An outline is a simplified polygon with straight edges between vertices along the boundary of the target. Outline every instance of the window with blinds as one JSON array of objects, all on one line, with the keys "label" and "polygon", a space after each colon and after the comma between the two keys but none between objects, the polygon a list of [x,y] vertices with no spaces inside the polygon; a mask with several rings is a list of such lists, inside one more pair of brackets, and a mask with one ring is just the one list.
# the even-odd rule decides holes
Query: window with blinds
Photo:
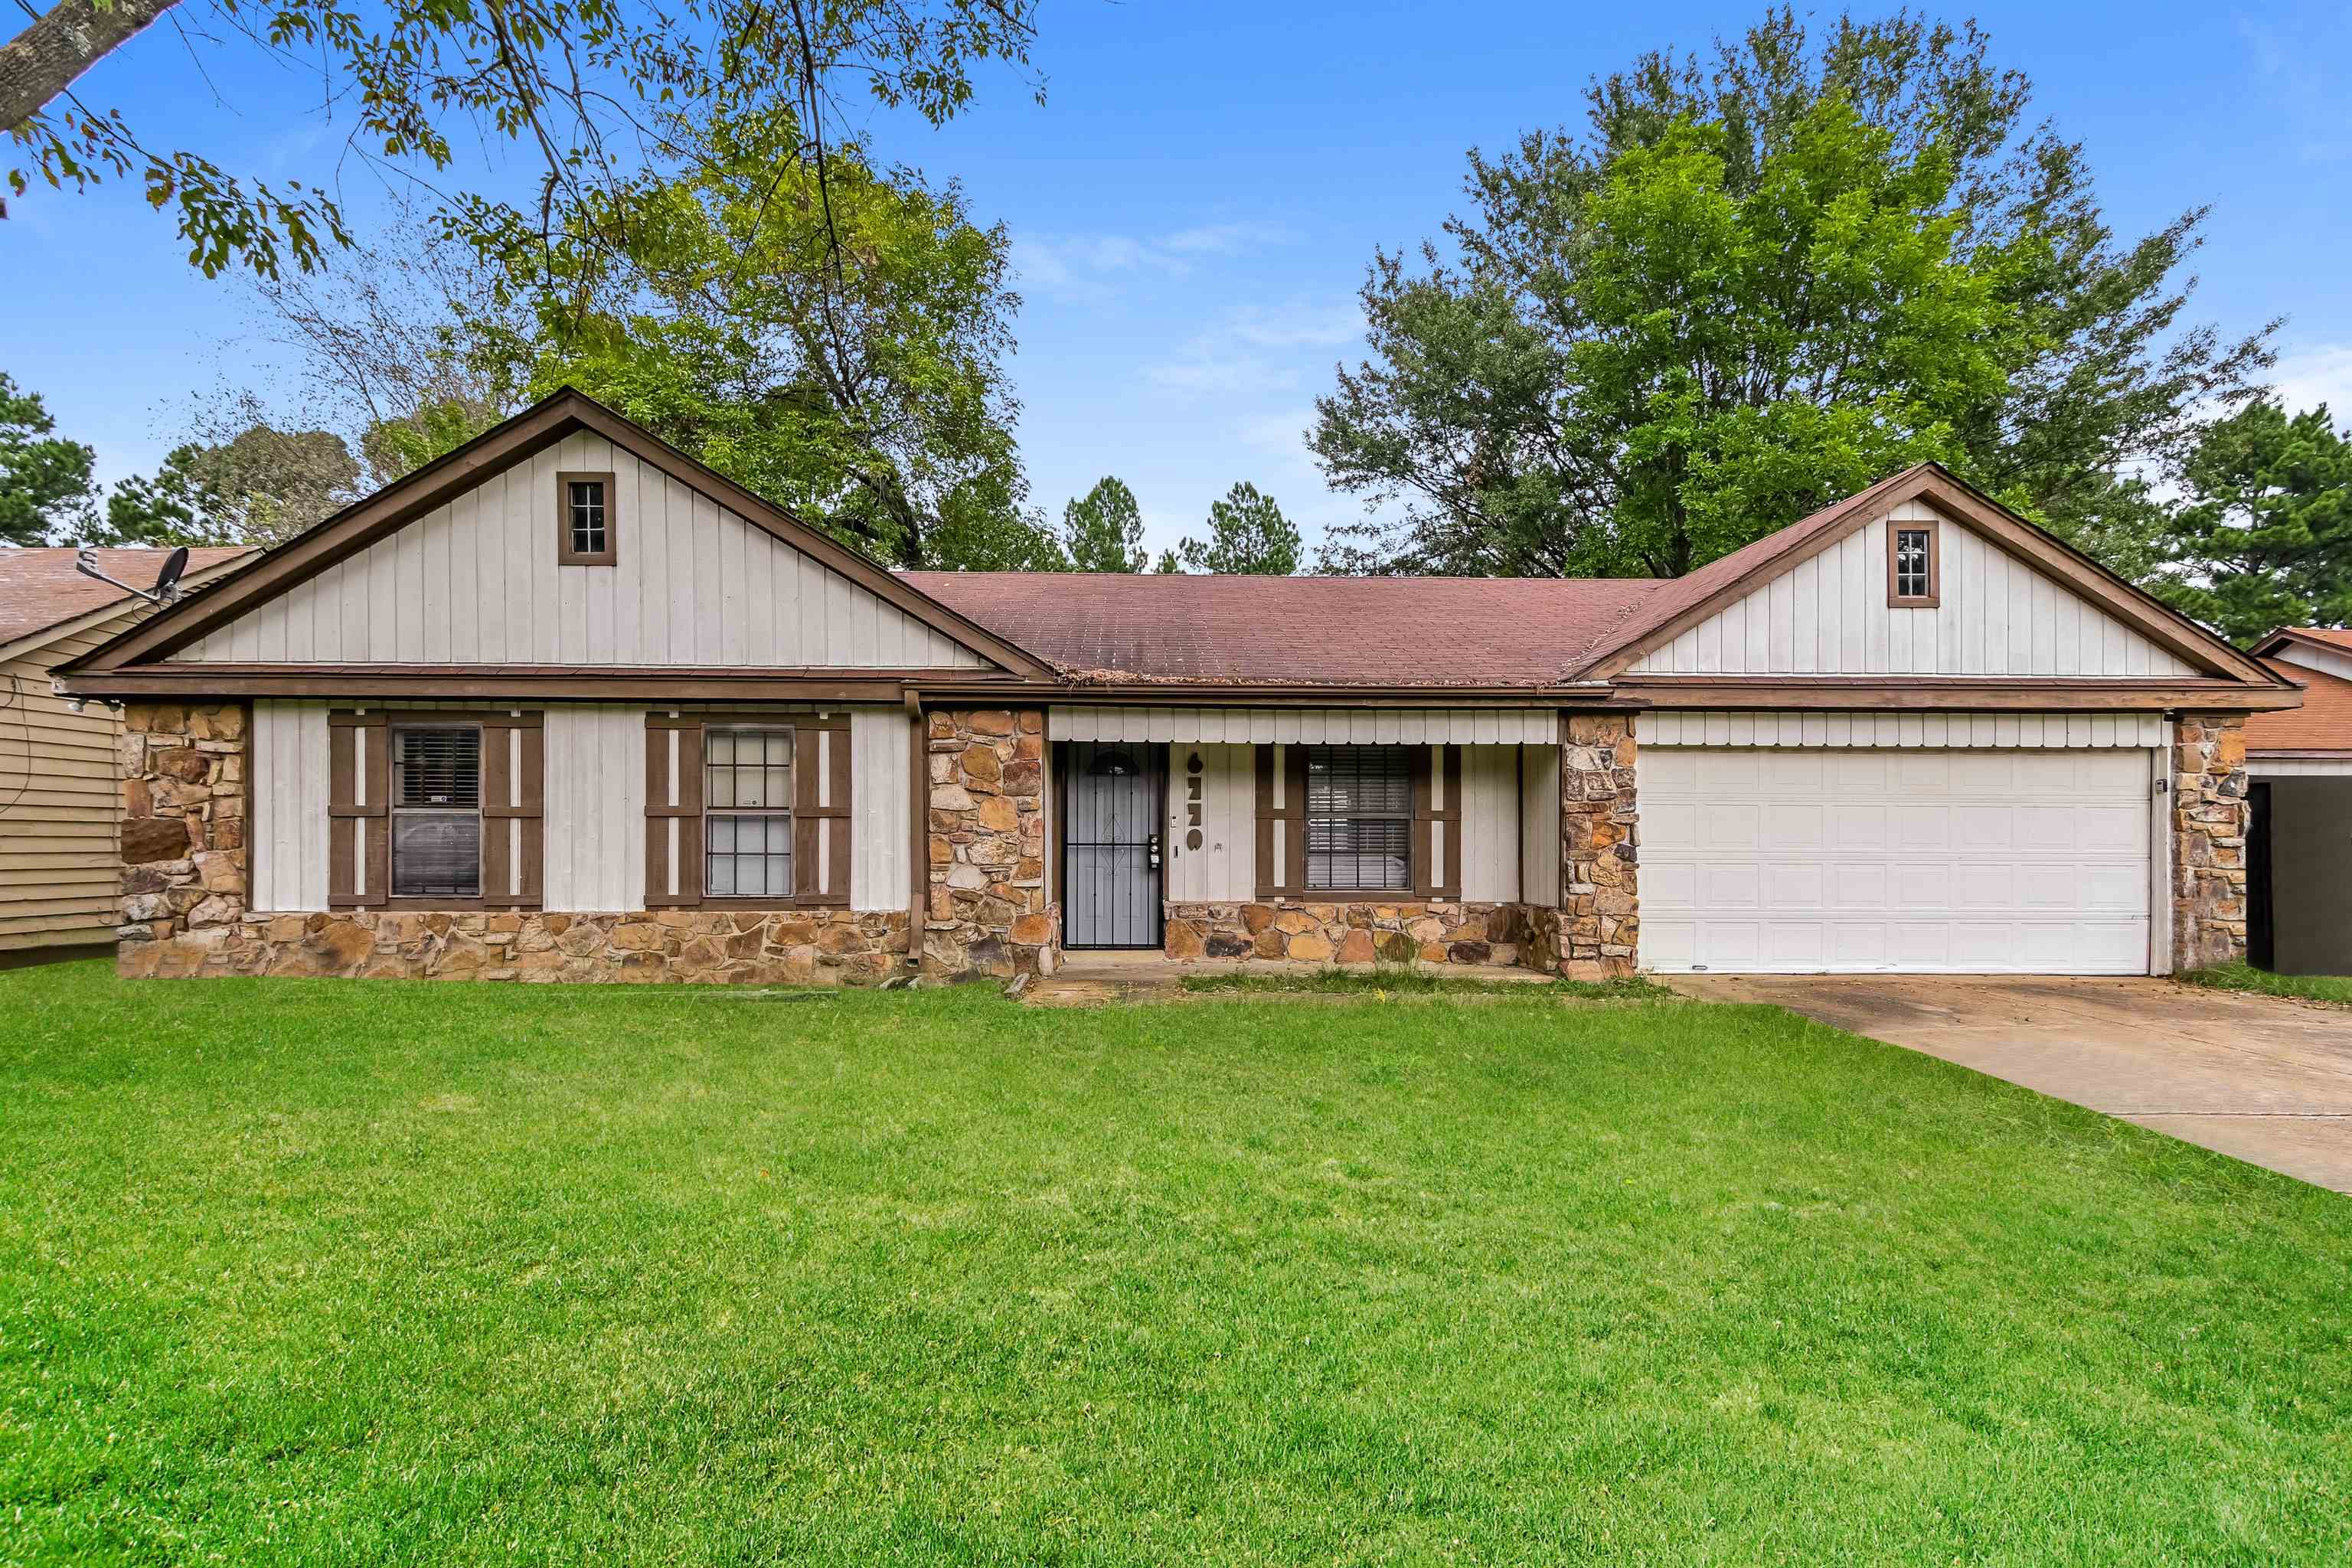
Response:
[{"label": "window with blinds", "polygon": [[705,831],[704,896],[715,898],[792,898],[794,891],[793,863],[793,731],[789,728],[750,729],[710,727],[704,731]]},{"label": "window with blinds", "polygon": [[396,898],[478,898],[481,896],[481,736],[478,727],[404,727],[393,731],[390,848],[390,892]]},{"label": "window with blinds", "polygon": [[1412,888],[1411,841],[1413,808],[1410,748],[1399,746],[1307,746],[1305,882],[1309,889],[1402,890]]}]

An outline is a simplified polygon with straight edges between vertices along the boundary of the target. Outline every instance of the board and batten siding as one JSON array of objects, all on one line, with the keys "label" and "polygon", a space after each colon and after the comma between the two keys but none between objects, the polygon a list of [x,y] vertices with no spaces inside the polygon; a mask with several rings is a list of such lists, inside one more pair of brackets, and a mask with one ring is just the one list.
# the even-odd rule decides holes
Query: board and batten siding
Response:
[{"label": "board and batten siding", "polygon": [[[983,668],[985,658],[600,437],[577,432],[211,633],[175,657],[206,662],[938,668]],[[608,567],[557,564],[557,473],[568,471],[613,472],[616,563]]]},{"label": "board and batten siding", "polygon": [[1521,824],[1520,856],[1522,900],[1548,909],[1559,907],[1561,862],[1560,755],[1558,745],[1530,746],[1520,751]]},{"label": "board and batten siding", "polygon": [[121,720],[108,705],[92,701],[79,714],[51,690],[51,669],[100,646],[140,618],[132,614],[21,650],[0,665],[0,952],[112,942],[118,920],[121,880],[119,840],[121,801],[117,745]]},{"label": "board and batten siding", "polygon": [[[646,704],[562,704],[544,708],[544,844],[542,907],[551,911],[589,913],[646,909]],[[263,700],[255,704],[254,775],[255,912],[312,912],[328,907],[327,826],[330,731],[327,703]],[[853,810],[851,905],[857,910],[905,910],[911,891],[909,806],[910,722],[901,709],[850,709]],[[479,711],[482,704],[403,704]]]},{"label": "board and batten siding", "polygon": [[2198,674],[2183,660],[1968,528],[1916,501],[1894,509],[1894,521],[1937,523],[1939,605],[1933,608],[1893,608],[1887,605],[1887,518],[1877,519],[1652,650],[1633,667],[1633,673],[1762,675],[1885,674],[2160,678]]},{"label": "board and batten siding", "polygon": [[[1170,750],[1164,895],[1173,902],[1244,902],[1256,897],[1255,853],[1255,786],[1254,745],[1187,742],[1172,745]],[[1466,901],[1517,901],[1521,896],[1521,747],[1486,745],[1463,747],[1462,899]],[[1189,848],[1191,779],[1201,779],[1203,842],[1199,849]],[[1557,747],[1534,749],[1550,757],[1556,782]],[[1557,809],[1551,814],[1556,884]],[[1195,754],[1203,763],[1197,776],[1190,771]]]}]

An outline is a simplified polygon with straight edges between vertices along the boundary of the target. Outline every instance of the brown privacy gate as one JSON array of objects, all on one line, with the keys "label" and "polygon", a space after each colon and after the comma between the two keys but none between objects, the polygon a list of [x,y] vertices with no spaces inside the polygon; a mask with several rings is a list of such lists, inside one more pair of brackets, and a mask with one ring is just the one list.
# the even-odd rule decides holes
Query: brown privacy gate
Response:
[{"label": "brown privacy gate", "polygon": [[1162,833],[1167,747],[1141,742],[1070,742],[1062,744],[1055,770],[1062,784],[1060,819],[1063,841],[1064,946],[1072,949],[1160,949],[1163,943],[1161,891]]}]

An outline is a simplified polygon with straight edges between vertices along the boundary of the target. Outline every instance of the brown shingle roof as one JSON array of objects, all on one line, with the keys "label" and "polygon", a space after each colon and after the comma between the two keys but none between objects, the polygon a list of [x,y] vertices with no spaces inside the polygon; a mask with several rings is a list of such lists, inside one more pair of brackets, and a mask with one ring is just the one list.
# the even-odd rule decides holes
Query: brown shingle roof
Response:
[{"label": "brown shingle roof", "polygon": [[[2352,755],[2352,682],[2328,673],[2275,659],[2263,660],[2273,671],[2305,687],[2303,706],[2294,710],[2249,714],[2246,728],[2246,744],[2251,752],[2341,751]],[[2352,634],[2338,633],[2330,635],[2347,638],[2343,646],[2352,650]]]},{"label": "brown shingle roof", "polygon": [[1092,679],[1266,686],[1302,684],[1454,687],[1551,686],[1568,679],[1619,626],[1667,584],[1643,579],[1420,578],[918,572],[902,574],[916,587],[1072,675]]},{"label": "brown shingle roof", "polygon": [[[0,548],[0,642],[10,642],[113,605],[130,605],[135,602],[108,584],[79,574],[75,568],[76,549],[71,547]],[[110,548],[94,551],[101,569],[120,581],[140,586],[152,585],[166,554],[156,549]],[[249,546],[192,548],[187,572],[192,575],[250,552]]]}]

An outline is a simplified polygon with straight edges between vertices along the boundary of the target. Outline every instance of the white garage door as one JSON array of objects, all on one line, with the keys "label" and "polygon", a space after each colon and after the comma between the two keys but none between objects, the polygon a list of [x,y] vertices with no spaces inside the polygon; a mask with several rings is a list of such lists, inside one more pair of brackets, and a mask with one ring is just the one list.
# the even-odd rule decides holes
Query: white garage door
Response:
[{"label": "white garage door", "polygon": [[1768,973],[1884,972],[2147,973],[2149,964],[2151,753],[2145,750],[1722,750],[1644,747],[1639,761],[1641,957],[1644,967],[1664,972]]}]

